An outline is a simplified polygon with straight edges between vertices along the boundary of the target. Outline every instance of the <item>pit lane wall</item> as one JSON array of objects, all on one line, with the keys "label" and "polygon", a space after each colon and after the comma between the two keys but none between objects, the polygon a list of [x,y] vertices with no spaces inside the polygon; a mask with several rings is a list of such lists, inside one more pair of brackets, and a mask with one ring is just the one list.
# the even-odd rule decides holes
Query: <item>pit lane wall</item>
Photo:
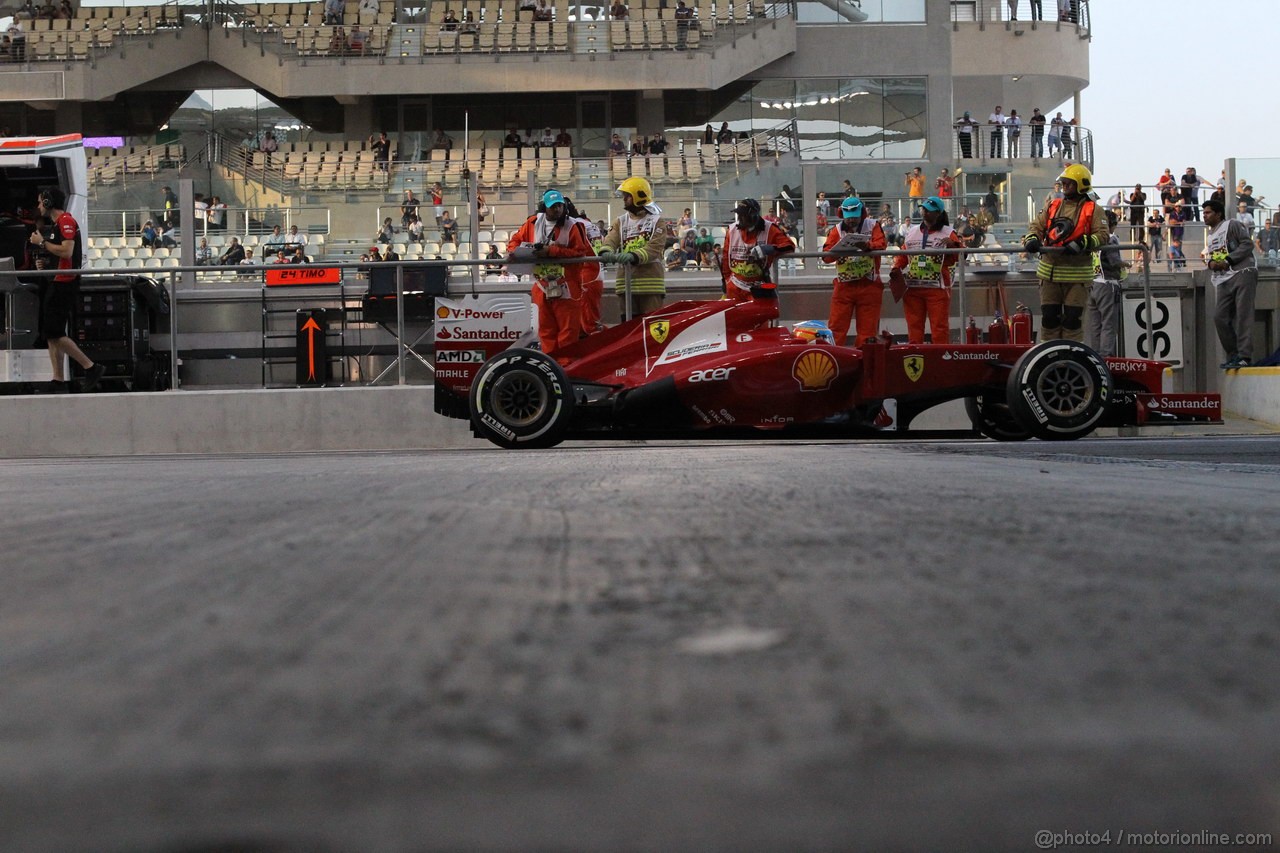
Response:
[{"label": "pit lane wall", "polygon": [[177,454],[272,453],[307,451],[436,449],[482,446],[472,437],[467,422],[443,417],[433,412],[434,390],[430,385],[315,389],[268,389],[65,395],[36,395],[4,397],[0,412],[0,458],[138,456]]},{"label": "pit lane wall", "polygon": [[[112,393],[4,397],[0,412],[0,458],[155,456],[176,454],[273,453],[317,451],[372,450],[485,449],[489,445],[472,437],[468,423],[434,413],[434,387],[422,385],[315,389],[262,389],[170,392],[146,394]],[[1280,368],[1253,368],[1232,372],[1224,378],[1224,408],[1233,415],[1261,423],[1229,422],[1226,432],[1256,433],[1263,424],[1280,429]],[[968,422],[958,401],[927,412],[913,425],[919,429],[965,429]],[[1203,427],[1187,427],[1189,434],[1201,431]]]},{"label": "pit lane wall", "polygon": [[1227,372],[1223,378],[1221,391],[1224,410],[1240,417],[1270,425],[1280,427],[1280,367],[1256,367]]}]

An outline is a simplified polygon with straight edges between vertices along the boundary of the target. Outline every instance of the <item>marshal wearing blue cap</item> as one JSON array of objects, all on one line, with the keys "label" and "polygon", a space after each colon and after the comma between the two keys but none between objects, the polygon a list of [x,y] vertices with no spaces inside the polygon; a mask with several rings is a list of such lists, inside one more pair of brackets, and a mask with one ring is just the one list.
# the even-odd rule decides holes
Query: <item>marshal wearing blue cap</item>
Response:
[{"label": "marshal wearing blue cap", "polygon": [[568,215],[566,203],[560,190],[548,189],[542,197],[538,212],[531,216],[512,237],[507,248],[509,253],[521,246],[531,246],[534,282],[531,297],[538,310],[538,335],[543,352],[550,354],[578,340],[581,332],[580,304],[577,279],[568,275],[564,264],[555,262],[557,258],[587,257],[594,254],[581,223]]},{"label": "marshal wearing blue cap", "polygon": [[887,239],[878,221],[866,215],[864,202],[854,195],[843,199],[840,207],[841,221],[830,229],[825,242],[823,262],[835,264],[837,273],[834,280],[828,325],[837,343],[844,345],[852,322],[856,317],[855,345],[878,335],[883,297],[883,284],[880,277],[880,257],[869,257],[865,252],[886,249]]},{"label": "marshal wearing blue cap", "polygon": [[[897,256],[890,277],[896,299],[902,299],[909,343],[924,343],[926,318],[931,331],[931,343],[946,344],[950,342],[949,326],[951,270],[956,261],[957,255],[918,254]],[[906,250],[961,248],[964,242],[950,226],[944,202],[935,195],[925,199],[918,207],[922,222],[911,227],[906,236],[904,246]]]}]

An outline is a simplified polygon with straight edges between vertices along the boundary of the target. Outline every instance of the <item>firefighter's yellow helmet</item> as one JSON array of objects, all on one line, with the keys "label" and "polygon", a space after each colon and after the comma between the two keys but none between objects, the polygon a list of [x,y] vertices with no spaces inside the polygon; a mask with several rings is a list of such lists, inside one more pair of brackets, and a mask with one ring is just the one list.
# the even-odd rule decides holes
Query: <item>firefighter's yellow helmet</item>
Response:
[{"label": "firefighter's yellow helmet", "polygon": [[1080,164],[1071,164],[1065,168],[1063,172],[1059,175],[1057,180],[1069,179],[1075,182],[1077,190],[1080,194],[1085,195],[1092,191],[1092,175],[1088,168]]},{"label": "firefighter's yellow helmet", "polygon": [[635,204],[639,206],[647,205],[653,202],[653,194],[651,185],[646,178],[633,176],[624,180],[617,189],[618,194],[626,193],[631,195]]}]

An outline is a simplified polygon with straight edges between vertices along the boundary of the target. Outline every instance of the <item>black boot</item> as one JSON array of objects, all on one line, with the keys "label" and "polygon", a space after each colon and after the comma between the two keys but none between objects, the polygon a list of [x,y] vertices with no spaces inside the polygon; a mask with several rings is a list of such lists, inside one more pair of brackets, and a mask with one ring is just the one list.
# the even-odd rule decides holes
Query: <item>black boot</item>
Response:
[{"label": "black boot", "polygon": [[106,369],[101,363],[96,363],[86,370],[85,378],[80,383],[78,390],[82,393],[92,392],[97,388]]}]

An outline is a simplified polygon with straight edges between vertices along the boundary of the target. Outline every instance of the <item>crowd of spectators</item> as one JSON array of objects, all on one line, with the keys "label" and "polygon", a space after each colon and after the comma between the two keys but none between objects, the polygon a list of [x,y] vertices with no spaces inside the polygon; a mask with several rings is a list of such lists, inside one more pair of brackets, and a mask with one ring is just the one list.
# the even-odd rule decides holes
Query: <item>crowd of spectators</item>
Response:
[{"label": "crowd of spectators", "polygon": [[1026,153],[1035,161],[1045,157],[1058,159],[1064,164],[1076,157],[1081,141],[1081,132],[1077,118],[1066,119],[1060,110],[1052,119],[1048,119],[1037,106],[1025,121],[1015,108],[1006,114],[1001,105],[996,105],[984,124],[975,119],[970,111],[965,112],[953,124],[961,159],[986,156],[997,158],[1017,159],[1024,156],[1023,133],[1030,137]]}]

